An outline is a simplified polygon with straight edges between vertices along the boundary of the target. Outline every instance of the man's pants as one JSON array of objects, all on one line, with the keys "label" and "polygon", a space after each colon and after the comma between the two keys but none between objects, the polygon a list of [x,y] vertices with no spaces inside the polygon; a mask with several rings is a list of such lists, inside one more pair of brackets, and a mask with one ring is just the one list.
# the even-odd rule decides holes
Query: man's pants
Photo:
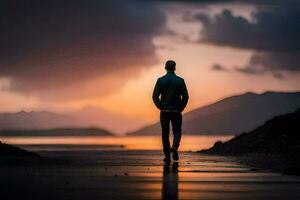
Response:
[{"label": "man's pants", "polygon": [[181,136],[182,116],[183,115],[179,112],[161,112],[160,115],[160,119],[162,131],[162,135],[163,149],[165,156],[169,156],[170,154],[170,144],[169,140],[170,126],[170,121],[172,125],[173,135],[174,135],[173,139],[173,143],[172,147],[178,150],[180,144]]}]

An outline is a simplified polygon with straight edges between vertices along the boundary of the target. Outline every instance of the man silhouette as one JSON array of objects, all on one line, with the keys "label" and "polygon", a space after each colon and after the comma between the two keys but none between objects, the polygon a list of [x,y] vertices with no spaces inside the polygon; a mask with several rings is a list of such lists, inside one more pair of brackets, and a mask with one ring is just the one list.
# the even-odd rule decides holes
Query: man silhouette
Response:
[{"label": "man silhouette", "polygon": [[[170,155],[172,151],[173,160],[176,161],[179,159],[178,153],[178,149],[180,144],[181,136],[182,116],[182,112],[186,106],[189,98],[187,89],[184,80],[175,74],[175,70],[176,64],[174,61],[170,60],[166,62],[165,67],[167,74],[162,77],[158,78],[153,93],[152,97],[155,105],[160,111],[160,121],[162,130],[162,134],[163,150],[165,157],[163,162],[171,162]],[[169,136],[170,128],[170,121],[171,123],[174,137],[172,147],[170,148]]]}]

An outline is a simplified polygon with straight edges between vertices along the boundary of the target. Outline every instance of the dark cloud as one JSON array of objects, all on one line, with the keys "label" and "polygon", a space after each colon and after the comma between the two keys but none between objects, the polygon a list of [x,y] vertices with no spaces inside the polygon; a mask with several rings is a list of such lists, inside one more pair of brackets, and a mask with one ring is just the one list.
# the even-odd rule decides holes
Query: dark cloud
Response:
[{"label": "dark cloud", "polygon": [[204,14],[197,15],[196,19],[202,23],[203,27],[201,34],[202,38],[200,42],[204,42],[216,45],[224,46],[228,46],[245,49],[251,49],[255,51],[250,60],[248,65],[243,68],[237,68],[238,71],[250,74],[257,74],[269,72],[276,74],[280,73],[280,71],[300,71],[300,3],[290,3],[290,4],[282,3],[280,7],[274,7],[267,9],[258,8],[256,12],[252,14],[253,22],[241,16],[236,16],[229,10],[225,10],[212,18]]},{"label": "dark cloud", "polygon": [[299,52],[295,51],[291,52],[257,52],[253,53],[247,66],[236,68],[237,71],[249,74],[262,74],[268,72],[273,73],[273,76],[277,78],[284,78],[284,76],[279,72],[282,71],[299,72],[300,70],[300,56]]},{"label": "dark cloud", "polygon": [[299,71],[300,69],[300,56],[299,51],[284,51],[280,52],[257,52],[253,54],[248,64],[255,67],[259,67],[267,69],[273,71],[285,70],[292,71]]},{"label": "dark cloud", "polygon": [[264,70],[256,68],[254,68],[250,66],[247,66],[243,67],[237,67],[235,70],[242,73],[255,75],[256,74],[260,74],[264,72]]},{"label": "dark cloud", "polygon": [[237,71],[245,74],[252,75],[260,75],[264,74],[269,73],[275,78],[279,79],[283,79],[285,78],[284,74],[280,71],[270,71],[269,69],[269,71],[264,68],[255,67],[247,65],[248,66],[238,67],[234,69]]},{"label": "dark cloud", "polygon": [[217,44],[249,49],[273,51],[300,51],[300,39],[299,41],[300,28],[299,24],[300,10],[294,9],[282,9],[284,8],[273,11],[259,11],[253,14],[254,22],[250,22],[246,19],[240,16],[234,16],[230,10],[225,10],[221,13],[217,15],[213,19],[203,14],[198,15],[197,17],[202,23],[204,27],[202,34],[202,42],[207,42]]},{"label": "dark cloud", "polygon": [[[1,1],[0,14],[0,77],[11,78],[11,90],[37,95],[41,97],[60,99],[105,95],[123,86],[125,81],[139,72],[142,67],[151,65],[156,62],[155,49],[152,41],[155,36],[162,32],[165,26],[165,17],[161,10],[151,2],[137,1],[132,0],[122,1],[113,0],[105,1],[92,0],[88,1],[72,0],[45,0],[41,1],[33,0],[20,1],[14,0]],[[92,83],[98,83],[97,87],[87,87]],[[67,88],[72,90],[66,93]]]},{"label": "dark cloud", "polygon": [[283,74],[279,72],[275,72],[274,74],[273,72],[273,76],[278,79],[284,79],[285,78]]},{"label": "dark cloud", "polygon": [[227,71],[227,68],[219,64],[215,64],[211,66],[211,70],[218,71]]}]

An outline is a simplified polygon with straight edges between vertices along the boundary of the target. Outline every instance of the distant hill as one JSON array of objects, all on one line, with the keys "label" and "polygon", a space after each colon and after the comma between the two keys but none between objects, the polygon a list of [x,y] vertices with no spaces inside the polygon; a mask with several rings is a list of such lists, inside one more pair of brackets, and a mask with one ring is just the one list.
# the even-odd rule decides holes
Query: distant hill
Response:
[{"label": "distant hill", "polygon": [[74,112],[70,113],[69,112],[69,116],[73,118],[76,122],[76,124],[82,127],[99,127],[110,130],[117,133],[123,133],[127,130],[133,130],[140,126],[145,124],[145,122],[141,119],[133,118],[126,116],[121,115],[104,109],[93,106],[86,106]]},{"label": "distant hill", "polygon": [[0,116],[0,130],[19,129],[48,129],[64,127],[69,127],[74,125],[74,119],[71,117],[66,115],[56,114],[56,113],[41,111],[43,112],[33,112],[35,111],[30,112],[20,111],[22,112],[12,113],[1,113]]},{"label": "distant hill", "polygon": [[34,130],[0,130],[0,136],[113,136],[113,134],[107,130],[95,128],[60,128],[58,129],[54,129]]},{"label": "distant hill", "polygon": [[52,112],[43,111],[39,112],[31,111],[33,112],[27,112],[23,111],[15,113],[0,113],[0,130],[33,130],[50,129],[70,127],[75,128],[79,128],[94,127],[102,129],[110,130],[117,133],[122,133],[128,130],[132,130],[146,123],[143,120],[131,118],[96,107],[92,106],[87,106],[75,111],[69,112],[64,114],[60,114]]},{"label": "distant hill", "polygon": [[[215,103],[190,111],[183,116],[183,132],[186,134],[221,134],[236,135],[242,132],[249,131],[275,116],[295,111],[300,107],[300,92],[267,92],[259,94],[249,92],[244,94],[226,98]],[[159,122],[130,133],[128,135],[145,135],[160,134],[160,126]]]}]

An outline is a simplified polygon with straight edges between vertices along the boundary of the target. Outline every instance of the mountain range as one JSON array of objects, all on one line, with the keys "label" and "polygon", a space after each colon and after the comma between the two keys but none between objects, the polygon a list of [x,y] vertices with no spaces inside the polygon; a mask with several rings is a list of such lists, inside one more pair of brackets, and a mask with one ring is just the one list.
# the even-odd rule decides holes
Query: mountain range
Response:
[{"label": "mountain range", "polygon": [[[250,92],[225,98],[212,104],[195,109],[183,115],[183,134],[194,134],[198,135],[205,134],[217,135],[215,134],[231,135],[235,135],[252,130],[253,129],[275,116],[285,114],[297,110],[300,106],[300,92],[267,92],[260,94]],[[127,134],[131,135],[151,135],[160,133],[160,125],[158,122],[153,124]]]},{"label": "mountain range", "polygon": [[135,119],[124,116],[96,107],[91,106],[87,106],[78,110],[70,112],[64,114],[60,114],[52,112],[44,111],[38,112],[34,111],[28,112],[22,111],[14,113],[0,113],[0,130],[43,130],[63,128],[86,128],[91,127],[109,130],[116,133],[121,133],[127,130],[132,130],[146,123],[140,119]]},{"label": "mountain range", "polygon": [[[223,134],[234,135],[251,130],[262,124],[269,119],[275,116],[295,111],[300,105],[300,92],[267,92],[259,94],[249,92],[244,94],[228,97],[209,105],[198,108],[184,114],[183,119],[183,130],[184,134]],[[23,111],[15,113],[0,113],[0,130],[43,130],[67,128],[73,129],[76,128],[87,128],[92,127],[119,133],[125,130],[133,130],[145,123],[140,119],[134,119],[104,110],[97,107],[88,106],[78,110],[64,114],[60,114],[52,112],[43,111],[39,112],[27,112]],[[160,134],[160,124],[155,123],[127,134],[129,135],[151,135]]]}]

